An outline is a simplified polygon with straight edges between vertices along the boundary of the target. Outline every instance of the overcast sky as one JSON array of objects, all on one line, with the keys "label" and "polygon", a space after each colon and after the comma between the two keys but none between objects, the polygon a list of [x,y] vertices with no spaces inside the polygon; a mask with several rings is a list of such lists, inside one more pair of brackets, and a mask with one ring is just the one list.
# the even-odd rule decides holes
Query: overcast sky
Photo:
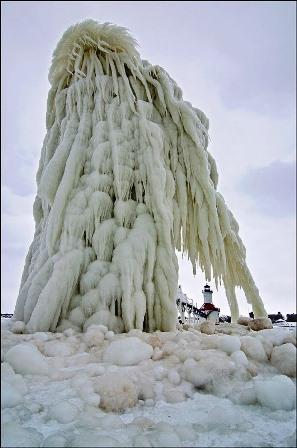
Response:
[{"label": "overcast sky", "polygon": [[[219,176],[219,189],[240,225],[240,234],[247,249],[247,261],[268,312],[295,313],[296,279],[296,236],[295,232],[296,218],[296,158],[295,147],[296,97],[295,42],[296,2],[161,2],[86,2],[47,2],[5,1],[1,3],[2,15],[2,153],[2,312],[13,312],[26,254],[33,237],[34,229],[32,206],[36,191],[35,177],[45,130],[46,103],[49,86],[47,76],[53,50],[64,31],[71,25],[87,18],[115,23],[127,27],[139,43],[142,58],[164,67],[183,90],[185,99],[204,111],[210,120],[210,151],[217,161]],[[200,271],[194,279],[189,262],[180,258],[180,283],[183,289],[195,302],[202,303],[201,291],[205,281]],[[223,314],[229,313],[224,290],[214,291],[214,303],[220,307]],[[239,297],[240,313],[246,315],[250,310],[240,290]]]}]

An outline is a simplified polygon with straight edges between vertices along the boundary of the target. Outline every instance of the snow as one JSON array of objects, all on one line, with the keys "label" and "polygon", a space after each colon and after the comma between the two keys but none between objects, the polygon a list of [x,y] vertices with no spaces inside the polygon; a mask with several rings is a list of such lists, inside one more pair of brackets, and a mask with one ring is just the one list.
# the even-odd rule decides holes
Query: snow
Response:
[{"label": "snow", "polygon": [[130,338],[114,341],[112,341],[109,346],[105,351],[103,357],[103,361],[119,365],[126,366],[138,364],[142,361],[150,359],[153,353],[153,349],[151,345],[147,344],[136,337],[128,337]]},{"label": "snow", "polygon": [[8,382],[3,380],[1,383],[1,407],[6,408],[14,407],[17,405],[22,403],[23,399],[22,395],[19,392],[15,387]]},{"label": "snow", "polygon": [[[79,333],[72,330],[59,333],[16,334],[9,330],[13,326],[5,322],[1,341],[5,360],[1,363],[2,391],[2,447],[21,446],[59,447],[68,446],[192,446],[196,447],[223,446],[284,446],[291,447],[294,440],[296,409],[295,397],[296,383],[295,377],[281,374],[270,358],[258,356],[258,345],[249,344],[249,356],[238,345],[248,337],[262,345],[264,340],[284,343],[272,347],[286,350],[288,337],[295,338],[295,332],[285,328],[281,330],[285,335],[274,337],[275,330],[268,330],[260,338],[259,333],[250,331],[247,326],[232,324],[220,324],[215,326],[215,335],[202,334],[197,328],[167,332],[144,333],[136,329],[127,334],[114,334],[112,339],[101,338],[95,345],[85,343],[86,333]],[[19,374],[16,365],[11,365],[8,354],[21,349],[22,358],[24,345],[30,348],[29,356],[38,353],[47,366],[47,375],[27,373],[21,369]],[[127,346],[122,360],[143,352],[130,350],[137,339],[136,347],[150,345],[150,356],[131,364],[120,365],[117,359],[106,360],[104,353],[116,342]],[[94,336],[108,332],[103,327],[90,327],[89,331],[96,329]],[[54,342],[55,352],[45,354],[45,347],[50,342]],[[160,354],[157,360],[152,360],[153,346]],[[64,346],[72,348],[66,351]]]},{"label": "snow", "polygon": [[14,422],[7,422],[5,425],[5,429],[1,435],[1,441],[2,446],[7,447],[41,447],[42,435],[34,428],[29,427],[25,428]]}]

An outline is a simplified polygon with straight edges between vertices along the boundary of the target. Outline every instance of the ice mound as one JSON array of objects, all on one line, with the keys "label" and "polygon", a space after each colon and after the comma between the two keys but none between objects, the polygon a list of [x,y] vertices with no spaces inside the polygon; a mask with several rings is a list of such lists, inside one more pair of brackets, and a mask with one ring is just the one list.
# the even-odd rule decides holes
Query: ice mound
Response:
[{"label": "ice mound", "polygon": [[262,330],[265,329],[271,329],[273,328],[272,323],[270,318],[265,317],[261,318],[251,319],[248,323],[248,327],[253,330],[256,331]]},{"label": "ice mound", "polygon": [[264,362],[267,361],[267,356],[261,341],[253,337],[249,336],[243,336],[241,339],[241,350],[245,353],[247,357],[260,362]]},{"label": "ice mound", "polygon": [[243,366],[248,366],[249,362],[244,352],[240,350],[236,351],[234,351],[231,355],[231,359],[237,364]]},{"label": "ice mound", "polygon": [[230,394],[230,398],[235,404],[244,405],[255,405],[257,402],[257,395],[255,385],[254,383],[250,384],[250,383],[245,384],[247,385],[242,386],[241,384],[239,388],[234,388],[231,395]]},{"label": "ice mound", "polygon": [[296,390],[294,382],[291,379],[284,375],[278,375],[269,379],[257,380],[255,381],[255,385],[257,397],[262,406],[266,406],[272,409],[277,410],[293,410],[296,406]]},{"label": "ice mound", "polygon": [[138,390],[134,383],[126,376],[119,374],[113,373],[115,374],[105,374],[98,378],[97,379],[95,385],[95,391],[99,393],[100,397],[100,407],[107,411],[119,412],[128,408],[135,406],[138,400]]},{"label": "ice mound", "polygon": [[223,335],[218,338],[218,340],[217,345],[219,349],[227,353],[227,354],[231,354],[241,349],[241,342],[239,337],[237,336]]},{"label": "ice mound", "polygon": [[9,349],[5,356],[5,359],[13,368],[16,372],[24,375],[28,374],[37,375],[48,375],[48,366],[44,356],[42,355],[34,345],[28,344],[19,344]]},{"label": "ice mound", "polygon": [[24,333],[25,329],[25,323],[22,321],[15,321],[12,326],[12,332],[16,334],[20,334]]},{"label": "ice mound", "polygon": [[112,364],[126,366],[139,364],[140,362],[151,358],[153,351],[152,346],[144,342],[136,337],[128,337],[130,338],[116,340],[111,342],[108,348],[104,351],[103,358],[104,362],[108,362]]},{"label": "ice mound", "polygon": [[[265,340],[270,343],[274,346],[278,346],[283,344],[288,338],[293,338],[292,332],[288,332],[286,329],[282,328],[274,328],[270,330],[269,329],[265,329],[260,331],[256,334],[256,338],[260,338]],[[296,340],[296,336],[295,334],[295,338]]]},{"label": "ice mound", "polygon": [[[104,341],[104,334],[102,330],[104,329],[104,326],[100,325],[91,325],[87,330],[83,337],[83,341],[87,344],[88,347],[98,346],[103,345]],[[110,332],[108,333],[112,333],[114,332]]]},{"label": "ice mound", "polygon": [[208,391],[213,391],[217,384],[227,379],[236,369],[235,363],[232,362],[225,353],[216,352],[214,356],[206,356],[199,360],[198,362],[192,359],[188,359],[184,364],[184,368],[183,368],[185,379],[190,382],[199,389],[205,389]]},{"label": "ice mound", "polygon": [[200,328],[201,333],[210,334],[214,334],[215,332],[215,324],[213,322],[207,321],[205,321],[201,323]]},{"label": "ice mound", "polygon": [[249,317],[244,316],[240,316],[238,320],[237,321],[238,324],[241,325],[248,326],[248,324],[251,320],[251,318]]},{"label": "ice mound", "polygon": [[271,364],[277,368],[280,372],[291,377],[296,377],[296,349],[294,345],[290,343],[287,343],[280,346],[274,347],[271,354]]}]

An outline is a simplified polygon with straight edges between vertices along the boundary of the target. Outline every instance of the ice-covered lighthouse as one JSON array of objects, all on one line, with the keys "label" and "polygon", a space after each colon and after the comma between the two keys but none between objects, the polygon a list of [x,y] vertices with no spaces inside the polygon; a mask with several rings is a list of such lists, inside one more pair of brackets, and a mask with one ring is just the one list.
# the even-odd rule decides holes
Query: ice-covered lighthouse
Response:
[{"label": "ice-covered lighthouse", "polygon": [[203,319],[210,320],[215,322],[219,322],[219,318],[220,308],[215,307],[212,301],[212,296],[213,292],[208,284],[207,283],[202,291],[204,299],[204,304],[200,307],[199,312],[200,316],[200,320],[205,320]]}]

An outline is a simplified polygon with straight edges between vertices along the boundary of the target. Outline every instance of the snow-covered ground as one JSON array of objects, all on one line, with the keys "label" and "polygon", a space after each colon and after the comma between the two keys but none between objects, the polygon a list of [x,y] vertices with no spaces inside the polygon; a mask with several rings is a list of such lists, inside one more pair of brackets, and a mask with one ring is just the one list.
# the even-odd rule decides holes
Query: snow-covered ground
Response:
[{"label": "snow-covered ground", "polygon": [[14,323],[12,319],[2,319],[2,332],[1,370],[2,378],[2,447],[68,447],[135,446],[214,447],[291,447],[296,446],[296,398],[296,328],[277,328],[255,332],[242,325],[222,324],[216,326],[216,333],[208,335],[200,332],[199,327],[171,332],[149,334],[134,330],[127,334],[114,334],[102,326],[90,327],[86,334],[78,334],[71,330],[61,333],[14,334],[22,329],[22,325]]}]

